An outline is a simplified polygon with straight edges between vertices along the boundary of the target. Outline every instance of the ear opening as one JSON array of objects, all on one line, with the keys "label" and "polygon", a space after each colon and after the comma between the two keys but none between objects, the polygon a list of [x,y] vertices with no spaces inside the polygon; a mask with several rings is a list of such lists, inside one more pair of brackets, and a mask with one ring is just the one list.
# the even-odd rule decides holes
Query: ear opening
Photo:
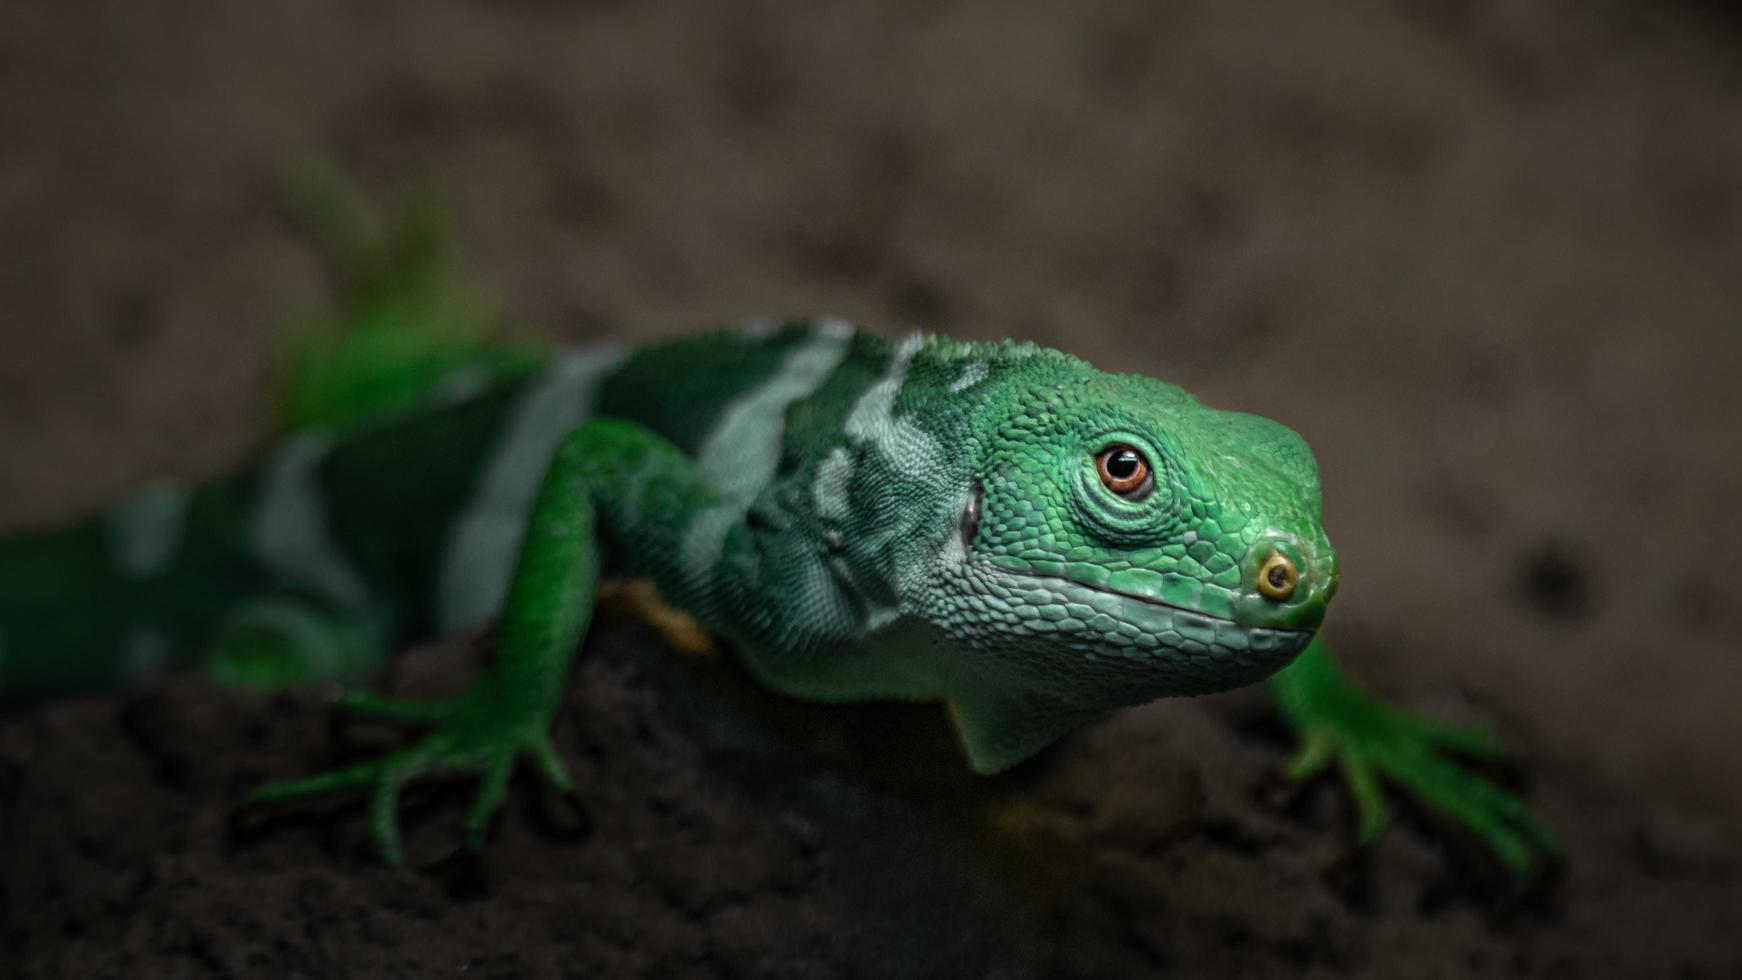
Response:
[{"label": "ear opening", "polygon": [[982,484],[977,480],[973,484],[967,503],[964,508],[961,520],[961,529],[962,543],[965,551],[970,550],[981,523],[984,493]]}]

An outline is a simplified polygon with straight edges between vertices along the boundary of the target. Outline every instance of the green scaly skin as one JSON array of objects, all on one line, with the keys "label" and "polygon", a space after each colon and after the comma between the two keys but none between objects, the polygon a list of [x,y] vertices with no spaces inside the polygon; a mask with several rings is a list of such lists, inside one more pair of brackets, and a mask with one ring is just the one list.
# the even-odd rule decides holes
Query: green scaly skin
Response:
[{"label": "green scaly skin", "polygon": [[[1315,634],[1336,584],[1336,559],[1321,527],[1317,466],[1298,435],[1267,419],[1208,408],[1180,389],[1142,376],[1105,374],[1068,355],[1023,344],[877,338],[829,320],[749,327],[624,351],[504,355],[481,343],[476,321],[456,312],[441,263],[387,261],[376,237],[328,233],[339,256],[369,255],[375,286],[350,291],[349,327],[301,372],[288,416],[304,429],[253,469],[211,485],[133,500],[98,523],[0,546],[0,690],[19,698],[99,685],[106,677],[165,662],[197,665],[226,678],[268,683],[366,675],[386,649],[500,613],[499,656],[454,700],[423,704],[353,692],[348,709],[429,730],[406,749],[348,769],[257,790],[248,805],[356,789],[369,793],[372,837],[386,861],[403,861],[396,802],[406,783],[431,773],[473,773],[481,779],[464,838],[477,849],[521,758],[561,792],[571,783],[548,735],[607,560],[652,577],[663,598],[727,640],[756,676],[775,690],[815,700],[936,699],[948,705],[973,769],[990,773],[1024,760],[1086,720],[1157,698],[1220,691],[1270,678],[1283,714],[1302,737],[1297,779],[1339,762],[1359,810],[1363,840],[1377,837],[1386,820],[1382,778],[1471,827],[1522,884],[1559,848],[1521,801],[1462,769],[1443,752],[1494,753],[1492,735],[1436,725],[1388,707],[1351,685]],[[1155,474],[1148,494],[1129,500],[1103,483],[1095,457],[1113,444],[1138,449]],[[1298,569],[1298,585],[1284,598],[1265,594],[1258,577],[1276,554]],[[408,309],[460,326],[420,348]]]}]

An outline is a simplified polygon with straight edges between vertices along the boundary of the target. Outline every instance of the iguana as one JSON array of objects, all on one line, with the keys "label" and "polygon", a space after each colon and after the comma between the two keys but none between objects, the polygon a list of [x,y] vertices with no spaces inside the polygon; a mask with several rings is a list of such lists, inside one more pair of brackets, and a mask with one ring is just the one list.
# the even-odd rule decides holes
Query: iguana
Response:
[{"label": "iguana", "polygon": [[[329,678],[352,685],[345,708],[429,731],[406,748],[348,769],[258,789],[250,804],[353,789],[369,794],[371,839],[385,861],[403,860],[396,805],[401,787],[425,774],[467,772],[481,780],[463,837],[477,849],[522,759],[559,790],[571,783],[548,734],[608,560],[652,579],[660,597],[726,641],[756,678],[778,692],[812,700],[929,699],[947,707],[973,770],[988,774],[1021,762],[1078,725],[1123,706],[1268,681],[1301,746],[1288,771],[1300,779],[1338,763],[1358,809],[1361,839],[1375,839],[1388,820],[1382,778],[1469,826],[1522,882],[1558,853],[1554,836],[1519,799],[1460,766],[1447,753],[1497,753],[1492,733],[1435,723],[1388,707],[1347,680],[1316,633],[1338,584],[1338,562],[1320,523],[1320,478],[1307,443],[1277,421],[1208,407],[1177,387],[1137,375],[1105,373],[1072,356],[1026,343],[872,336],[835,319],[764,322],[646,346],[547,351],[486,343],[477,306],[453,288],[433,211],[421,206],[386,227],[335,177],[315,170],[298,183],[302,205],[340,276],[345,304],[336,324],[298,334],[280,444],[238,474],[195,486],[149,486],[92,522],[0,542],[0,690],[12,702],[103,685],[165,665],[198,666],[219,679],[270,686]],[[358,687],[393,647],[491,618],[499,617],[498,655],[454,700],[437,703],[381,698]]]}]

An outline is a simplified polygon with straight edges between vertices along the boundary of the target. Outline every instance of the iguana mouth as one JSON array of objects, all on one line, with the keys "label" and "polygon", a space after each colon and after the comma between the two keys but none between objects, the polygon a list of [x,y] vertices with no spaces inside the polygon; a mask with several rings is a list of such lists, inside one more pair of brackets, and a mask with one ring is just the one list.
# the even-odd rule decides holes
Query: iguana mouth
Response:
[{"label": "iguana mouth", "polygon": [[1247,626],[1230,617],[1216,615],[1154,598],[1108,588],[1075,583],[1091,590],[1119,596],[1148,604],[1162,607],[1216,622],[1220,622],[1238,626],[1244,629],[1267,630],[1274,632],[1293,632],[1310,633],[1314,630],[1285,627]]},{"label": "iguana mouth", "polygon": [[1033,581],[1062,582],[1074,587],[1107,595],[1112,595],[1194,617],[1213,623],[1224,623],[1251,633],[1312,634],[1316,629],[1294,627],[1242,624],[1232,617],[1217,615],[1154,597],[1086,583],[1066,576],[1016,570],[1005,567],[995,562],[987,562],[992,568],[1014,577]]},{"label": "iguana mouth", "polygon": [[1168,602],[1154,597],[1140,595],[1103,586],[1092,585],[1066,576],[1041,573],[1011,572],[1022,577],[1038,580],[1066,582],[1071,585],[1097,592],[1118,596],[1219,622],[1235,623],[1231,618],[1212,614],[1175,603]]},{"label": "iguana mouth", "polygon": [[1261,630],[1283,633],[1311,633],[1316,631],[1309,629],[1275,626],[1247,626],[1230,617],[1212,614],[1201,610],[1151,597],[1102,586],[1091,585],[1068,577],[1041,573],[1025,573],[1015,572],[1018,576],[1039,580],[1061,581],[1087,590],[1118,596],[1151,605],[1161,607],[1207,620],[1239,626],[1244,629]]}]

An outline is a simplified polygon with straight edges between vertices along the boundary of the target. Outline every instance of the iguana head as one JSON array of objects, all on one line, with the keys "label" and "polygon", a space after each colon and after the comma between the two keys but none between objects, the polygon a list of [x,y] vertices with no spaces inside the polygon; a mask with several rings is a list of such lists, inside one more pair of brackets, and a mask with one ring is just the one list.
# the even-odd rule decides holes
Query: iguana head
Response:
[{"label": "iguana head", "polygon": [[[1000,635],[993,642],[1026,648],[1025,657],[1067,689],[1092,677],[1096,688],[1085,700],[1145,701],[1161,695],[1203,693],[1252,683],[1286,664],[1308,644],[1337,585],[1336,559],[1320,525],[1319,478],[1311,451],[1295,432],[1263,417],[1210,409],[1177,387],[1140,376],[1104,374],[1075,359],[1038,356],[988,391],[974,472],[977,485],[963,511],[962,584],[980,606],[961,613],[971,630]],[[1036,646],[1065,654],[1036,659]]]}]

